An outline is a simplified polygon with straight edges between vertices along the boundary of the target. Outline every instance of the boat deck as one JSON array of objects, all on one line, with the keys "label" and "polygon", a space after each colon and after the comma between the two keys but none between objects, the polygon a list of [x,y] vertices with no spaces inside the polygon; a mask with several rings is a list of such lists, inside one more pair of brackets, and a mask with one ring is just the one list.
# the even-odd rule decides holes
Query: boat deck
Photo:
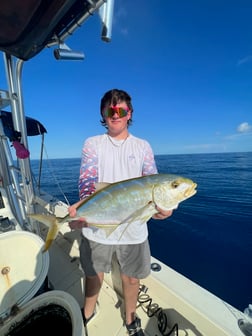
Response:
[{"label": "boat deck", "polygon": [[[50,259],[50,263],[48,277],[50,280],[50,286],[55,289],[66,291],[74,296],[81,308],[83,306],[84,292],[84,283],[85,279],[79,263],[79,254],[78,243],[80,231],[72,231],[59,236],[49,249]],[[118,272],[114,266],[113,274],[106,275],[99,297],[97,308],[97,313],[94,319],[89,323],[87,332],[89,336],[106,335],[112,335],[123,336],[127,335],[123,320],[124,313],[123,306],[123,298],[117,293],[120,293],[120,283],[118,283],[119,277],[116,276]],[[158,305],[152,297],[153,294],[146,286],[147,294],[142,293],[144,302],[147,298],[147,304],[138,304],[137,313],[141,319],[146,335],[151,336],[155,335],[162,336],[162,333],[157,332],[157,324],[158,320],[156,316],[148,317],[146,305],[150,305],[158,310],[160,315],[161,309],[161,305],[165,307],[166,296],[162,302],[161,298],[157,298]],[[186,335],[203,335],[200,333],[190,333]],[[172,310],[171,306],[170,308],[165,310]],[[44,228],[45,232],[48,229]]]},{"label": "boat deck", "polygon": [[[152,272],[150,276],[142,282],[143,291],[140,292],[137,313],[141,320],[144,331],[147,336],[158,336],[167,335],[173,326],[178,324],[178,334],[174,331],[170,335],[202,336],[209,335],[223,336],[242,335],[237,323],[239,318],[244,318],[243,314],[205,290],[161,263],[162,272]],[[66,223],[62,228],[60,234],[49,249],[50,259],[49,273],[48,275],[52,288],[65,291],[73,295],[82,308],[84,295],[84,275],[80,267],[78,243],[80,238],[80,231],[70,231]],[[88,336],[107,335],[122,336],[127,334],[123,319],[124,313],[119,272],[116,261],[114,261],[112,272],[106,275],[99,297],[96,317],[89,323],[87,332]],[[184,288],[184,297],[181,297],[181,288]],[[158,262],[155,258],[151,258],[153,262]],[[169,280],[170,287],[166,286]]]},{"label": "boat deck", "polygon": [[[141,290],[139,294],[139,303],[137,309],[137,313],[140,318],[146,336],[165,336],[169,335],[201,336],[244,336],[238,325],[239,320],[245,321],[244,314],[227,303],[157,260],[152,257],[152,262],[159,266],[153,269],[149,277],[141,282]],[[61,227],[59,234],[49,249],[49,269],[48,273],[49,287],[52,289],[69,293],[74,297],[80,307],[83,307],[84,293],[84,284],[85,278],[80,266],[79,255],[79,243],[81,236],[81,230],[70,231],[69,224],[65,223]],[[124,308],[118,264],[114,257],[111,273],[105,275],[105,279],[99,297],[96,316],[89,324],[85,333],[78,336],[90,336],[105,335],[122,336],[127,334],[124,322]],[[63,217],[67,211],[67,206],[59,202],[53,203],[51,199],[44,198],[38,205],[47,208],[52,208]],[[4,206],[0,209],[1,218],[8,218],[11,224],[18,229],[10,209],[3,189],[1,188],[2,202]],[[40,235],[45,239],[48,229],[44,224],[39,224]],[[3,233],[5,230],[5,219],[1,224]],[[179,333],[176,333],[176,328],[169,334],[170,330],[177,325]]]}]

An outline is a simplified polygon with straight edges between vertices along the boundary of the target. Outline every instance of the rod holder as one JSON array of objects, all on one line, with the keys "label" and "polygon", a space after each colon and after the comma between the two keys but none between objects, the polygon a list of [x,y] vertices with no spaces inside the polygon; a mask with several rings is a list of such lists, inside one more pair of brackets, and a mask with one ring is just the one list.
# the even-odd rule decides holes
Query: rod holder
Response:
[{"label": "rod holder", "polygon": [[54,49],[54,57],[58,60],[83,60],[85,57],[84,53],[82,52],[72,50],[65,44],[60,44],[59,47],[60,48]]}]

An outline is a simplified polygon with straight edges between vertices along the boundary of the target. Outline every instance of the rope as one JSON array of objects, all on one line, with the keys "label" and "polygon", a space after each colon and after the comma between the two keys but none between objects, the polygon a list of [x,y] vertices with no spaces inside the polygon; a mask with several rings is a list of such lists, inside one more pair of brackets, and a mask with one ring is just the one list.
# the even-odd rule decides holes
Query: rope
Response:
[{"label": "rope", "polygon": [[[48,165],[48,169],[50,170],[51,175],[54,180],[55,184],[56,184],[59,191],[62,195],[64,198],[67,205],[70,206],[70,203],[62,189],[58,180],[54,172],[54,169],[52,164],[49,158],[46,148],[45,144],[43,144],[43,150],[45,153],[46,157],[46,161]],[[41,168],[42,164],[40,167]],[[40,173],[41,175],[41,170]]]},{"label": "rope", "polygon": [[[41,144],[40,154],[39,167],[39,173],[37,185],[38,190],[40,191],[41,183],[42,170],[43,154],[45,151],[46,158],[48,163],[48,168],[49,168],[56,185],[57,185],[59,191],[62,195],[64,198],[67,205],[70,206],[70,203],[67,198],[61,187],[59,182],[57,179],[55,174],[51,163],[46,149],[45,142],[44,132],[41,132],[40,125],[37,125],[39,134],[40,134],[42,139]],[[33,177],[35,181],[35,177],[33,175]]]},{"label": "rope", "polygon": [[148,317],[156,316],[157,320],[158,328],[162,336],[169,336],[173,334],[174,332],[174,336],[178,336],[178,324],[176,323],[173,325],[171,329],[169,329],[167,319],[167,317],[164,311],[157,303],[153,303],[153,299],[147,294],[146,293],[148,289],[143,285],[141,285],[139,289],[138,298],[138,302],[146,313]]}]

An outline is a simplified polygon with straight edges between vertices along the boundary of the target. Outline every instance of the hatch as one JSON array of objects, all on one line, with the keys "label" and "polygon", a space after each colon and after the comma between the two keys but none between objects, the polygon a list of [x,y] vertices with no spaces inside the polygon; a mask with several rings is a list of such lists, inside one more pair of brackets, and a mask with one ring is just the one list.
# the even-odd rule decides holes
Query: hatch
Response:
[{"label": "hatch", "polygon": [[24,231],[11,231],[0,234],[0,300],[1,304],[0,311],[0,319],[4,319],[12,313],[19,309],[26,302],[33,298],[45,281],[49,266],[49,254],[42,252],[44,241],[37,235],[33,233]]}]

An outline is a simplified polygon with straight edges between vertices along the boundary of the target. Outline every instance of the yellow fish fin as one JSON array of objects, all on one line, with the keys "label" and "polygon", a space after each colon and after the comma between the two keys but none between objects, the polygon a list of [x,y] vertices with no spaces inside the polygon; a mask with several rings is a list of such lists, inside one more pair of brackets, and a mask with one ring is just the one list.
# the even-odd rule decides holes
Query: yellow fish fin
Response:
[{"label": "yellow fish fin", "polygon": [[149,202],[149,203],[132,213],[119,224],[128,223],[130,223],[129,224],[135,221],[140,220],[144,221],[148,221],[155,212],[157,212],[153,203],[154,202]]},{"label": "yellow fish fin", "polygon": [[118,226],[120,224],[92,224],[94,225],[90,225],[88,226],[93,226],[97,228],[102,229],[105,231],[106,235],[106,237],[107,237],[114,232],[114,231]]},{"label": "yellow fish fin", "polygon": [[45,243],[43,250],[43,252],[47,251],[57,236],[59,230],[59,226],[56,217],[54,221],[51,225],[51,226],[48,231]]},{"label": "yellow fish fin", "polygon": [[98,182],[96,183],[95,184],[95,192],[96,192],[103,189],[112,183],[102,182]]},{"label": "yellow fish fin", "polygon": [[51,245],[53,241],[56,237],[58,233],[59,229],[59,224],[57,220],[56,216],[52,215],[34,214],[31,214],[27,216],[30,217],[48,226],[49,228],[45,242],[44,249],[43,247],[43,252],[47,251]]},{"label": "yellow fish fin", "polygon": [[119,238],[119,241],[130,224],[134,222],[135,221],[140,220],[143,222],[147,222],[152,216],[156,211],[155,207],[152,202],[149,202],[148,204],[134,212],[129,216],[123,220],[120,224],[127,223],[129,223],[128,224],[122,232]]}]

